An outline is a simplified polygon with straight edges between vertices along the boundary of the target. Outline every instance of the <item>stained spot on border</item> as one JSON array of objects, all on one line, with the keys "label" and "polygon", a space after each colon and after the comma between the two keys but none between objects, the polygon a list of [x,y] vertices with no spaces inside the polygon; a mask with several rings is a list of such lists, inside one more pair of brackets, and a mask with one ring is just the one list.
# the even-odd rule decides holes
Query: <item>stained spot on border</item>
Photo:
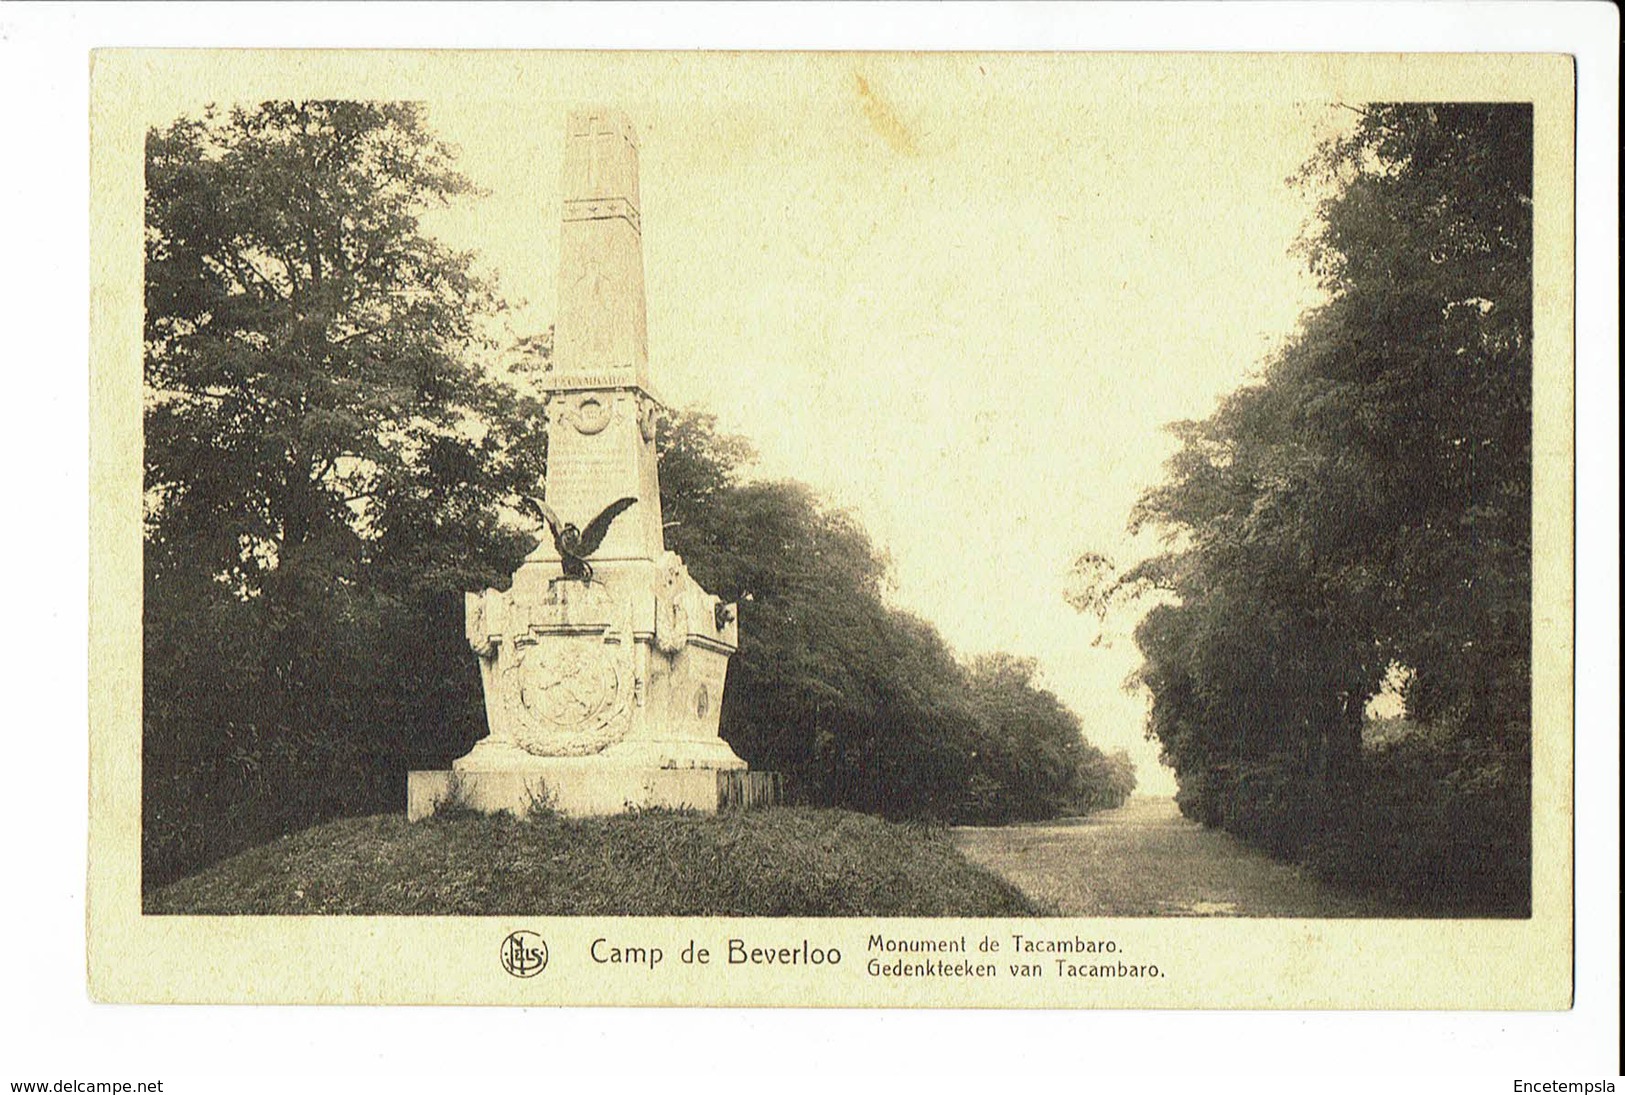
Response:
[{"label": "stained spot on border", "polygon": [[855,88],[865,116],[876,133],[897,153],[908,156],[917,155],[919,150],[914,137],[890,106],[872,90],[867,80],[860,74],[854,73]]}]

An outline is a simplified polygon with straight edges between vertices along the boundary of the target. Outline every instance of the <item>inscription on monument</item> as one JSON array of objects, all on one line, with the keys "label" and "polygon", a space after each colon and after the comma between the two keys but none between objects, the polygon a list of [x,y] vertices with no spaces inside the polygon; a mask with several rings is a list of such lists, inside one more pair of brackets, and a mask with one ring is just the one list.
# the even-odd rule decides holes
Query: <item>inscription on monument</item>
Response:
[{"label": "inscription on monument", "polygon": [[636,386],[635,367],[629,363],[611,370],[600,368],[591,370],[557,369],[548,377],[548,387],[555,392],[583,389],[627,388]]},{"label": "inscription on monument", "polygon": [[636,494],[637,476],[636,454],[630,451],[623,438],[605,434],[581,439],[581,443],[571,446],[571,472],[568,478],[561,476],[549,485],[549,501],[566,520],[582,523],[591,518],[606,502],[629,493]]}]

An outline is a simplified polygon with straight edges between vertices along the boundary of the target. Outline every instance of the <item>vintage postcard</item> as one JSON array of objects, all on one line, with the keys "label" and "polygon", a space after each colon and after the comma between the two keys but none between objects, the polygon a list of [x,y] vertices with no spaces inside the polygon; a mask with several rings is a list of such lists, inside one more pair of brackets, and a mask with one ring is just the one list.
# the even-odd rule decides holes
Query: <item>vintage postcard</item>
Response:
[{"label": "vintage postcard", "polygon": [[929,1007],[1567,1009],[1573,987],[1574,63],[1557,55],[666,53],[106,50],[92,59],[92,434],[90,994],[104,1001]]}]

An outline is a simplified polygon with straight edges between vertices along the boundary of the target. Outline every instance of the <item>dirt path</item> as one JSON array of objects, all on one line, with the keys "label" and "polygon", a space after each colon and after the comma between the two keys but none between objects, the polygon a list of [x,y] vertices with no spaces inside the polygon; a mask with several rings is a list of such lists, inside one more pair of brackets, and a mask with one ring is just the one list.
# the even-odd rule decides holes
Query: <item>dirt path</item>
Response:
[{"label": "dirt path", "polygon": [[955,829],[955,839],[967,857],[997,872],[1055,914],[1089,916],[1351,917],[1381,915],[1374,903],[1330,889],[1297,867],[1276,861],[1221,832],[1205,828],[1182,817],[1172,799],[1136,797],[1119,809],[1036,825]]}]

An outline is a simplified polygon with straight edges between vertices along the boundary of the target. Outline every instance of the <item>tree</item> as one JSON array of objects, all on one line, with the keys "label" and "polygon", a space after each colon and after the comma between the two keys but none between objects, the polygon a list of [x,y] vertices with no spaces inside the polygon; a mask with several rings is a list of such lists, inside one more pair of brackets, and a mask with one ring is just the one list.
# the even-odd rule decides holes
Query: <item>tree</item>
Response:
[{"label": "tree", "polygon": [[531,541],[501,521],[501,502],[541,480],[541,408],[484,375],[479,362],[495,349],[480,324],[497,309],[491,286],[475,275],[471,256],[451,251],[422,233],[420,215],[471,190],[412,103],[274,102],[184,119],[147,135],[146,218],[145,828],[149,883],[320,816],[393,804],[407,767],[457,754],[484,728],[477,678],[461,642],[461,591],[505,581]]},{"label": "tree", "polygon": [[1133,761],[1126,749],[1119,749],[1107,754],[1087,746],[1079,762],[1077,802],[1074,812],[1082,814],[1096,810],[1120,807],[1129,797],[1138,784]]},{"label": "tree", "polygon": [[1329,441],[1357,455],[1372,477],[1356,515],[1384,579],[1355,590],[1388,612],[1386,635],[1394,659],[1413,670],[1412,705],[1418,715],[1449,718],[1476,733],[1514,743],[1526,738],[1529,716],[1530,571],[1532,432],[1532,205],[1533,109],[1526,104],[1378,104],[1365,110],[1352,134],[1327,146],[1305,175],[1343,184],[1321,207],[1321,229],[1305,252],[1334,301],[1317,320],[1327,329],[1306,372],[1346,391],[1344,417],[1334,403],[1321,416]]},{"label": "tree", "polygon": [[1133,786],[1084,740],[1078,718],[1035,682],[1035,663],[1001,654],[962,664],[930,624],[884,604],[886,560],[851,516],[827,506],[804,484],[746,480],[752,449],[743,439],[718,435],[710,415],[679,415],[660,434],[662,506],[668,521],[667,541],[706,588],[740,605],[741,647],[731,663],[722,712],[722,736],[755,768],[784,772],[809,800],[889,815],[984,821],[1050,817],[1121,803]]},{"label": "tree", "polygon": [[1104,756],[1085,741],[1080,719],[1052,693],[1037,684],[1037,661],[1001,653],[977,657],[969,665],[968,684],[976,725],[972,775],[983,798],[977,803],[980,820],[1036,820],[1079,811],[1088,789],[1080,782],[1095,775],[1090,763]]},{"label": "tree", "polygon": [[722,735],[752,767],[786,773],[809,800],[895,816],[950,813],[958,794],[969,716],[963,709],[962,672],[932,627],[885,606],[880,598],[886,563],[852,516],[824,505],[807,486],[791,482],[742,481],[738,471],[751,450],[741,439],[715,436],[713,419],[698,415],[678,417],[661,435],[662,507],[669,523],[667,545],[683,557],[702,586],[740,606],[741,648],[731,663],[722,709]]},{"label": "tree", "polygon": [[540,412],[481,375],[473,353],[482,346],[476,321],[496,307],[491,287],[472,273],[472,256],[451,251],[420,232],[421,212],[470,192],[470,185],[451,166],[451,152],[425,130],[419,106],[407,103],[279,102],[181,121],[149,135],[147,152],[145,332],[148,548],[156,563],[201,564],[244,593],[257,592],[286,572],[403,552],[425,521],[438,525],[437,542],[457,537],[470,559],[513,540],[498,530],[494,504],[508,492],[535,484],[541,467],[533,439]]},{"label": "tree", "polygon": [[[1233,393],[1207,420],[1174,427],[1183,444],[1164,483],[1141,498],[1132,524],[1161,526],[1170,548],[1124,577],[1168,594],[1135,632],[1146,659],[1139,677],[1152,694],[1152,729],[1180,777],[1182,803],[1189,812],[1291,854],[1369,823],[1385,789],[1372,783],[1372,772],[1402,769],[1366,763],[1361,738],[1366,703],[1395,663],[1409,669],[1408,713],[1492,749],[1495,758],[1471,760],[1481,771],[1524,772],[1522,795],[1512,775],[1500,824],[1510,833],[1524,826],[1529,732],[1531,404],[1531,110],[1524,104],[1379,104],[1363,109],[1351,133],[1324,145],[1299,178],[1331,190],[1301,250],[1327,293],[1255,384]],[[1446,814],[1457,806],[1440,798],[1429,809]]]}]

